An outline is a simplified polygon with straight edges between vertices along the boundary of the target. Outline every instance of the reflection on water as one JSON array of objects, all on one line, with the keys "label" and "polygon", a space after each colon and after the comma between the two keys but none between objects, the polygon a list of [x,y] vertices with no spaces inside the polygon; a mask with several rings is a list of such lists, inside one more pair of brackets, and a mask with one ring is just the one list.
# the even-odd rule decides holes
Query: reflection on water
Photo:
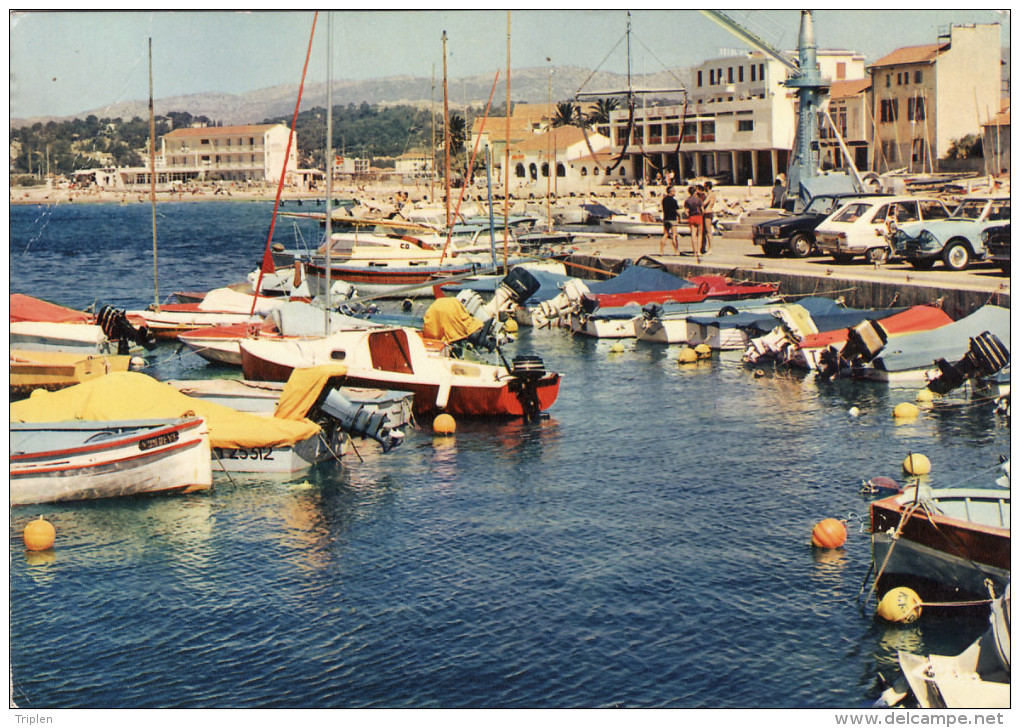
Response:
[{"label": "reflection on water", "polygon": [[[878,696],[878,668],[888,676],[897,648],[957,653],[984,629],[979,620],[924,619],[911,629],[887,628],[857,610],[855,599],[870,562],[870,543],[851,520],[846,546],[829,552],[809,548],[810,530],[822,518],[865,512],[873,495],[861,494],[861,482],[876,475],[898,476],[907,452],[923,452],[933,463],[932,484],[951,485],[989,469],[1009,444],[1009,423],[984,411],[933,407],[908,426],[896,426],[890,410],[913,393],[868,383],[829,381],[767,370],[759,379],[730,351],[689,368],[677,365],[677,348],[639,342],[611,355],[607,344],[555,330],[524,331],[506,354],[536,354],[565,378],[550,416],[531,423],[460,420],[454,438],[434,438],[429,428],[409,429],[405,443],[385,455],[373,442],[355,441],[357,452],[294,476],[218,476],[209,493],[12,509],[10,518],[12,671],[16,702],[39,707],[703,707],[858,706]],[[139,307],[149,303],[147,207],[12,210],[12,277],[25,292],[77,307],[97,300]],[[266,206],[181,204],[161,211],[161,290],[194,290],[244,278],[264,244]],[[162,345],[150,357],[162,378],[200,378],[224,373]],[[22,556],[21,527],[40,513],[56,525],[57,539],[53,553]],[[57,277],[33,255],[40,250],[72,254],[76,264]],[[112,286],[107,264],[122,278]]]}]

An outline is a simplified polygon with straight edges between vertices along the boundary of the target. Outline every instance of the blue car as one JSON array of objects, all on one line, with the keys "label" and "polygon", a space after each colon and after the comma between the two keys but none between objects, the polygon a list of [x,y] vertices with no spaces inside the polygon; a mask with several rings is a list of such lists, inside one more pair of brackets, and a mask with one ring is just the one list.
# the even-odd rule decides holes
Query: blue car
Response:
[{"label": "blue car", "polygon": [[947,269],[964,271],[973,260],[982,260],[986,253],[981,233],[987,228],[1003,224],[1010,221],[1010,199],[1008,195],[967,196],[948,218],[943,219],[908,223],[898,225],[892,235],[894,254],[909,262],[915,269],[926,270],[932,268],[937,261],[941,260]]}]

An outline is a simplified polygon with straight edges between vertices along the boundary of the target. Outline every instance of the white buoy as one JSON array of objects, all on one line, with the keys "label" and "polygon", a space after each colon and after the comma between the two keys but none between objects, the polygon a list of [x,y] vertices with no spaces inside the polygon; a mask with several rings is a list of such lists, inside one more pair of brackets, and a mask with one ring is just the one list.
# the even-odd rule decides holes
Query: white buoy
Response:
[{"label": "white buoy", "polygon": [[859,417],[861,413],[858,407],[852,406],[848,411],[848,415],[853,418]]}]

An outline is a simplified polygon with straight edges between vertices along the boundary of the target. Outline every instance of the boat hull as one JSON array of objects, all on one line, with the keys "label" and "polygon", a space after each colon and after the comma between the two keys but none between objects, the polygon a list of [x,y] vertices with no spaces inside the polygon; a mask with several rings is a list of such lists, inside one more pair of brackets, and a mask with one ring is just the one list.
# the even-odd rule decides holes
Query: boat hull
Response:
[{"label": "boat hull", "polygon": [[127,371],[132,357],[125,355],[97,355],[47,351],[10,350],[10,394],[17,396],[27,395],[36,389],[52,391],[65,388],[114,371]]},{"label": "boat hull", "polygon": [[212,447],[212,469],[217,472],[240,473],[295,473],[309,468],[318,463],[334,458],[340,458],[346,451],[350,441],[346,436],[342,436],[329,443],[324,439],[324,433],[319,433],[292,445],[253,447]]},{"label": "boat hull", "polygon": [[[211,484],[211,463],[208,431],[204,419],[196,418],[167,424],[102,422],[11,423],[12,452],[10,466],[10,495],[12,505],[70,501],[176,491],[206,490]],[[71,433],[79,444],[69,447],[49,447],[44,443],[54,441],[54,433]]]},{"label": "boat hull", "polygon": [[85,354],[111,353],[114,348],[98,325],[93,324],[54,322],[11,322],[9,332],[9,348],[37,351],[52,351]]}]

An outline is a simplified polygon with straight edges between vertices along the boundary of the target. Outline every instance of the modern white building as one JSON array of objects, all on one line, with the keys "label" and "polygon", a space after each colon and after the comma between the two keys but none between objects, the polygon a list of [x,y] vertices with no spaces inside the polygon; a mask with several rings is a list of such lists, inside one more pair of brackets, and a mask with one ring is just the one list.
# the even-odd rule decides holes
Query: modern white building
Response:
[{"label": "modern white building", "polygon": [[[252,181],[278,183],[287,151],[289,128],[283,124],[267,124],[217,127],[196,127],[175,129],[161,138],[164,169],[173,180],[199,180]],[[297,140],[295,135],[290,147],[287,169],[293,171],[297,166]]]},{"label": "modern white building", "polygon": [[395,160],[395,169],[396,173],[406,177],[412,177],[416,178],[427,177],[431,174],[433,164],[429,154],[426,150],[416,150],[405,153]]},{"label": "modern white building", "polygon": [[[618,109],[611,114],[612,152],[624,154],[624,160],[614,174],[629,180],[644,179],[654,181],[671,173],[680,180],[703,176],[722,178],[733,184],[771,184],[777,174],[786,170],[796,130],[797,97],[793,90],[783,86],[789,71],[781,62],[756,51],[708,61],[689,70],[688,103],[636,108],[632,122],[629,108]],[[863,78],[865,73],[864,57],[854,52],[819,50],[817,56],[822,76],[834,82]],[[626,132],[632,123],[633,128],[629,140]]]}]

